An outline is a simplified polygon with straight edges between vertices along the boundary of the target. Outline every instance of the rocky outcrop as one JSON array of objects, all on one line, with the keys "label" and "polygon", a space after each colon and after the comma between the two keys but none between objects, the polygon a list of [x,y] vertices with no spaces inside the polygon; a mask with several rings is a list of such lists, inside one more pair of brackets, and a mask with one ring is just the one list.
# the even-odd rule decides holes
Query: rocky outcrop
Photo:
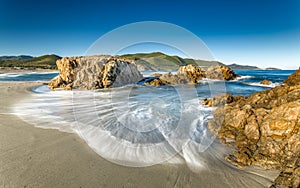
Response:
[{"label": "rocky outcrop", "polygon": [[205,72],[205,78],[211,79],[224,80],[232,80],[238,77],[240,75],[235,74],[233,70],[230,68],[226,66],[210,66],[212,67],[208,67],[208,68]]},{"label": "rocky outcrop", "polygon": [[298,85],[300,82],[300,67],[295,73],[290,75],[288,78],[288,79],[285,80],[284,83],[290,86]]},{"label": "rocky outcrop", "polygon": [[246,98],[242,96],[233,96],[233,95],[229,93],[227,94],[222,94],[218,96],[214,97],[210,99],[205,99],[201,101],[201,104],[206,105],[210,107],[225,106],[223,105],[227,104],[237,101],[241,99],[242,99]]},{"label": "rocky outcrop", "polygon": [[259,83],[265,85],[271,85],[273,83],[271,81],[267,80],[263,80]]},{"label": "rocky outcrop", "polygon": [[185,78],[189,80],[187,81],[190,83],[196,83],[204,77],[205,77],[205,73],[204,69],[201,68],[193,65],[188,65],[186,66],[181,66],[177,72],[177,75]]},{"label": "rocky outcrop", "polygon": [[137,82],[143,78],[141,74],[134,63],[127,60],[116,57],[101,55],[103,56],[94,56],[72,57],[65,57],[61,59],[56,62],[58,69],[59,75],[50,81],[49,86],[52,89],[58,88],[71,89],[94,89],[116,87]]},{"label": "rocky outcrop", "polygon": [[[275,181],[275,184],[287,187],[292,187],[297,188],[300,184],[300,118],[300,68],[296,73],[292,74],[288,79],[284,81],[284,85],[276,87],[272,89],[256,93],[246,98],[243,97],[239,98],[223,95],[222,100],[222,104],[226,104],[216,109],[214,113],[214,119],[209,122],[209,129],[214,132],[223,143],[235,146],[237,150],[226,158],[226,160],[240,167],[247,165],[253,165],[262,167],[268,169],[278,169],[282,171]],[[213,100],[212,104],[216,103]]]},{"label": "rocky outcrop", "polygon": [[181,84],[192,83],[194,82],[190,82],[190,80],[186,77],[182,75],[173,74],[169,72],[169,73],[162,74],[160,77],[153,80],[148,81],[143,84],[146,85],[157,86],[170,85],[176,85]]},{"label": "rocky outcrop", "polygon": [[145,83],[145,85],[159,86],[164,85],[173,84],[171,85],[178,84],[187,84],[185,83],[195,84],[197,83],[203,78],[222,80],[232,80],[239,76],[233,72],[235,71],[226,66],[212,66],[206,69],[206,70],[200,67],[191,64],[186,66],[182,66],[178,69],[177,74],[175,74],[167,73],[162,75],[158,74],[152,74],[156,77],[160,76],[155,81],[153,80],[150,81]]}]

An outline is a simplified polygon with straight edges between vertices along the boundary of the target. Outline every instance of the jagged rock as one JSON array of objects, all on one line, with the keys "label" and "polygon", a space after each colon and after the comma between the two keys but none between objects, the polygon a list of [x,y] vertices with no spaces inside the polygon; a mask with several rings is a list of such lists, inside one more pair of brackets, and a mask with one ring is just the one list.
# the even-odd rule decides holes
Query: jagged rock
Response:
[{"label": "jagged rock", "polygon": [[177,72],[177,75],[182,77],[187,78],[189,83],[198,83],[198,81],[205,77],[205,71],[201,68],[190,64],[190,65],[185,66],[181,66]]},{"label": "jagged rock", "polygon": [[183,84],[188,83],[188,82],[187,78],[183,77],[184,76],[179,76],[175,74],[170,73],[166,73],[159,77],[159,78],[163,83],[168,84],[176,85],[177,84]]},{"label": "jagged rock", "polygon": [[65,57],[61,59],[56,62],[59,71],[59,75],[50,81],[49,86],[52,89],[59,88],[63,88],[67,90],[74,89],[92,89],[105,88],[116,87],[137,82],[143,78],[141,74],[138,70],[135,64],[127,60],[121,59],[121,58],[102,55],[103,56],[94,56],[72,57]]},{"label": "jagged rock", "polygon": [[300,67],[297,71],[289,76],[288,79],[285,80],[284,83],[290,86],[298,85],[300,82]]},{"label": "jagged rock", "polygon": [[167,73],[162,75],[156,74],[153,76],[159,76],[159,81],[150,81],[144,84],[147,85],[158,86],[171,84],[173,85],[190,83],[188,84],[195,84],[199,82],[202,78],[206,78],[224,80],[229,80],[234,79],[239,75],[236,75],[233,71],[233,70],[228,67],[224,66],[212,66],[205,70],[201,68],[191,64],[186,66],[182,66],[178,69],[177,74]]},{"label": "jagged rock", "polygon": [[[238,98],[234,101],[229,95],[224,95],[218,98],[212,100],[211,104],[226,103],[230,103],[216,109],[214,113],[214,118],[209,123],[208,128],[217,135],[223,143],[235,146],[237,151],[227,157],[226,160],[240,167],[247,165],[253,165],[262,167],[268,169],[272,168],[281,170],[280,175],[275,179],[275,184],[287,187],[292,187],[296,188],[300,186],[300,130],[300,69],[293,74],[285,81],[286,85],[276,87],[272,89],[256,93],[246,98]],[[210,104],[207,99],[204,104]]]},{"label": "jagged rock", "polygon": [[201,101],[201,104],[206,105],[212,107],[223,105],[230,103],[231,103],[242,98],[245,98],[241,96],[234,96],[231,94],[221,94],[221,95],[214,97],[210,99],[205,99]]},{"label": "jagged rock", "polygon": [[205,72],[205,78],[221,80],[232,80],[237,78],[238,76],[238,75],[234,73],[234,71],[230,68],[226,66],[211,66],[210,68],[209,66]]},{"label": "jagged rock", "polygon": [[161,86],[166,85],[158,78],[153,80],[152,80],[144,83],[144,85],[159,86]]},{"label": "jagged rock", "polygon": [[272,83],[272,82],[268,80],[264,80],[260,82],[260,84],[267,85],[271,85]]},{"label": "jagged rock", "polygon": [[179,76],[175,74],[173,74],[169,72],[162,75],[160,77],[150,81],[145,82],[144,86],[145,85],[158,86],[169,85],[173,85],[184,84],[188,83],[189,79],[185,77],[182,75]]}]

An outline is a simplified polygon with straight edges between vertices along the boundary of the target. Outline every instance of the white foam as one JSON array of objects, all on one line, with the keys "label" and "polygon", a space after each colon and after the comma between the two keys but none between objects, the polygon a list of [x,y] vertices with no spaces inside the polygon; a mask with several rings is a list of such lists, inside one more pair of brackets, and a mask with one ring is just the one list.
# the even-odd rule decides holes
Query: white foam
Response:
[{"label": "white foam", "polygon": [[176,74],[176,71],[141,71],[141,74],[145,77],[152,77],[152,74],[156,73],[161,74],[165,74],[171,72],[172,74]]},{"label": "white foam", "polygon": [[254,76],[246,75],[245,76],[241,76],[236,78],[236,80],[249,79],[254,78]]},{"label": "white foam", "polygon": [[256,82],[250,83],[245,82],[243,83],[249,85],[253,86],[266,87],[273,88],[277,86],[280,86],[282,84],[280,83],[276,83],[278,82],[274,83],[269,84],[271,85],[261,84],[260,82]]},{"label": "white foam", "polygon": [[27,73],[19,72],[14,72],[16,73],[12,72],[10,73],[2,73],[1,72],[0,77],[16,77],[21,76]]},{"label": "white foam", "polygon": [[136,86],[133,85],[119,88],[95,91],[53,91],[47,90],[44,85],[40,88],[36,88],[31,98],[26,99],[16,105],[13,109],[14,113],[26,121],[38,127],[56,129],[63,131],[76,133],[98,154],[106,159],[118,164],[127,166],[140,167],[163,163],[186,163],[194,172],[207,171],[213,171],[218,172],[217,177],[221,178],[228,177],[223,182],[232,182],[232,187],[239,187],[244,186],[249,177],[254,177],[255,181],[258,185],[263,185],[260,182],[264,181],[263,186],[270,183],[270,179],[255,175],[241,171],[229,165],[223,160],[225,155],[230,151],[215,142],[215,137],[207,128],[207,123],[212,117],[213,108],[209,108],[199,105],[199,100],[196,92],[190,87],[185,87],[181,86],[161,88]]}]

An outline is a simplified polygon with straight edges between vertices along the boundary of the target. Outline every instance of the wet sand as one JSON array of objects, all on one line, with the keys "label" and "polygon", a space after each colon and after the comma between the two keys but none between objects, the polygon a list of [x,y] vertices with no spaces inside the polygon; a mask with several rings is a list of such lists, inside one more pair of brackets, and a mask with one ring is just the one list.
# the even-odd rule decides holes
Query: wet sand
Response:
[{"label": "wet sand", "polygon": [[[224,171],[204,171],[200,173],[194,173],[185,164],[168,164],[139,168],[134,168],[116,165],[102,158],[91,149],[87,145],[80,137],[75,134],[60,132],[57,130],[49,130],[37,128],[23,121],[17,116],[10,114],[11,110],[11,105],[26,97],[29,97],[31,92],[28,88],[38,85],[42,85],[39,83],[5,82],[0,84],[0,156],[0,187],[83,187],[170,187],[239,187],[231,180],[240,181],[238,173],[231,175],[228,180]],[[250,186],[257,181],[254,175],[252,179],[247,177],[243,185]]]}]

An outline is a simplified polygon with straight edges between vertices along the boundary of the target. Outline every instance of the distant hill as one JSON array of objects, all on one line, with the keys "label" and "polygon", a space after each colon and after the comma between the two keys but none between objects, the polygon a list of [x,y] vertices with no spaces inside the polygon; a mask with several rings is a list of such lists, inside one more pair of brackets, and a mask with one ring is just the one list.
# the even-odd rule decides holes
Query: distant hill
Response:
[{"label": "distant hill", "polygon": [[282,70],[282,69],[271,67],[267,67],[269,68],[265,68],[265,70]]},{"label": "distant hill", "polygon": [[[56,60],[62,58],[56,55],[44,55],[42,56],[37,57],[25,56],[1,56],[4,57],[10,57],[12,58],[4,59],[0,59],[0,67],[12,67],[29,68],[33,68],[52,69],[56,69]],[[18,57],[21,59],[16,59]]]},{"label": "distant hill", "polygon": [[152,53],[145,53],[129,54],[121,55],[120,57],[128,59],[133,60],[135,61],[137,65],[139,70],[176,70],[181,66],[191,64],[205,67],[213,65],[225,65],[219,62],[215,61],[196,60],[187,58],[182,58],[178,56],[171,56],[164,54],[160,52],[154,52]]},{"label": "distant hill", "polygon": [[0,60],[24,60],[34,58],[32,56],[24,55],[20,55],[18,56],[0,56]]},{"label": "distant hill", "polygon": [[[180,66],[184,66],[189,64],[198,65],[196,66],[206,67],[214,65],[224,65],[223,63],[216,61],[212,61],[200,60],[188,58],[182,58],[178,56],[172,56],[159,52],[155,52],[151,53],[144,53],[130,54],[120,55],[119,57],[135,61],[137,65],[139,70],[177,70]],[[28,56],[24,55],[18,56],[0,56],[0,67],[8,67],[31,68],[54,69],[57,69],[56,64],[56,60],[62,58],[56,55],[45,55],[37,57]],[[258,70],[261,68],[254,66],[231,64],[229,67],[236,70]]]},{"label": "distant hill", "polygon": [[255,66],[245,65],[231,64],[226,66],[230,67],[231,69],[238,70],[259,70],[261,69]]}]

